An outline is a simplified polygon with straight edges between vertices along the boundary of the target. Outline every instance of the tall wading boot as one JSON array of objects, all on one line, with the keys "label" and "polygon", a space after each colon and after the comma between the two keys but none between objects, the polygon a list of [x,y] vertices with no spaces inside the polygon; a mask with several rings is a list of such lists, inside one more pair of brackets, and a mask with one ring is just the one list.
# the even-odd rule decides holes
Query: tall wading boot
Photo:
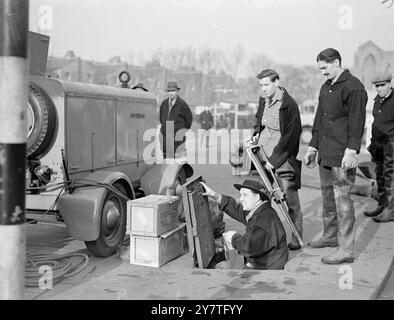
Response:
[{"label": "tall wading boot", "polygon": [[370,217],[378,216],[383,210],[385,206],[385,183],[384,174],[383,172],[384,168],[383,159],[379,159],[374,161],[375,165],[376,180],[378,189],[377,191],[378,201],[378,205],[376,209],[369,211],[365,211],[364,214],[365,216]]},{"label": "tall wading boot", "polygon": [[385,208],[381,214],[373,219],[376,222],[385,222],[394,221],[394,142],[390,142],[384,145],[384,174],[385,196]]},{"label": "tall wading boot", "polygon": [[345,170],[341,168],[333,168],[334,180],[334,190],[338,221],[339,233],[338,231],[339,248],[332,255],[321,258],[321,261],[326,264],[335,264],[350,263],[354,262],[354,254],[355,230],[356,230],[355,223],[355,213],[353,200],[350,197],[350,191],[355,179],[355,169]]},{"label": "tall wading boot", "polygon": [[332,186],[323,186],[321,187],[323,198],[323,234],[321,238],[317,240],[313,240],[308,243],[309,246],[313,248],[336,247],[338,246],[338,240],[337,236],[338,230],[338,225],[336,207],[334,193]]}]

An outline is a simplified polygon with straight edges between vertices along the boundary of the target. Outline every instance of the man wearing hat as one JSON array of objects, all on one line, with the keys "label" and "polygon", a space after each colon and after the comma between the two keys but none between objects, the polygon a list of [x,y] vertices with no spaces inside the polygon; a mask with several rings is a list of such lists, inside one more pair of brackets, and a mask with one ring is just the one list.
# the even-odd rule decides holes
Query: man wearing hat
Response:
[{"label": "man wearing hat", "polygon": [[164,158],[175,158],[176,155],[184,153],[184,144],[186,139],[185,134],[188,129],[190,129],[192,123],[193,117],[192,113],[187,103],[182,99],[178,95],[179,88],[176,82],[169,81],[167,85],[168,98],[162,101],[160,108],[159,118],[161,125],[162,149]]},{"label": "man wearing hat", "polygon": [[377,222],[383,222],[394,221],[394,102],[393,91],[391,83],[392,77],[390,73],[385,72],[378,75],[371,80],[377,91],[377,95],[374,100],[373,112],[374,120],[372,127],[372,133],[371,142],[368,149],[371,154],[372,161],[375,163],[375,170],[378,189],[378,206],[375,210],[363,212],[367,217],[374,217],[373,220]]},{"label": "man wearing hat", "polygon": [[130,89],[140,90],[138,91],[143,91],[147,92],[148,91],[145,87],[144,89],[143,83],[139,82],[141,83],[138,83]]},{"label": "man wearing hat", "polygon": [[276,212],[271,206],[267,192],[263,185],[258,181],[246,179],[242,184],[234,184],[234,187],[240,191],[240,204],[238,204],[234,198],[217,193],[205,184],[201,182],[205,189],[204,195],[211,197],[217,201],[221,210],[236,220],[242,223],[246,226],[246,232],[242,235],[234,231],[229,231],[223,234],[225,241],[241,254],[244,255],[245,269],[258,269],[263,270],[267,269],[278,270],[283,269],[288,259],[288,250],[285,230]]}]

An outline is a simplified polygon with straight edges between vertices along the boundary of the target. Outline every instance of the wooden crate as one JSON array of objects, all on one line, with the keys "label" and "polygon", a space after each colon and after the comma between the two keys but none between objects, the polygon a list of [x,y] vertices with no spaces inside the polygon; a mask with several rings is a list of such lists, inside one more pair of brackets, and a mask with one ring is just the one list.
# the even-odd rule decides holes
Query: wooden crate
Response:
[{"label": "wooden crate", "polygon": [[153,195],[148,195],[148,196],[134,200],[128,201],[127,208],[127,234],[149,236],[157,237],[179,225],[179,219],[177,215],[177,210],[180,203],[180,198],[177,196]]},{"label": "wooden crate", "polygon": [[153,237],[134,235],[130,236],[130,263],[133,264],[155,267],[159,267],[172,260],[184,254],[184,242],[185,222],[170,231],[157,237]]}]

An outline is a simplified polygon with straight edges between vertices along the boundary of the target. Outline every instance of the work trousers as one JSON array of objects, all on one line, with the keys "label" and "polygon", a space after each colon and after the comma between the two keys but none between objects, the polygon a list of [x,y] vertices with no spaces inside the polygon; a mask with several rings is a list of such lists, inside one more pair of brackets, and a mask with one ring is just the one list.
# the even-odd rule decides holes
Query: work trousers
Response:
[{"label": "work trousers", "polygon": [[[279,178],[279,183],[280,183],[289,207],[289,215],[295,226],[297,231],[302,239],[303,229],[303,221],[300,203],[298,192],[298,188],[296,186],[296,179],[295,175],[294,170],[291,166],[287,160],[281,167],[276,170],[276,173]],[[293,233],[292,238],[292,242],[298,243]]]},{"label": "work trousers", "polygon": [[355,237],[355,213],[353,201],[350,196],[350,188],[354,185],[356,168],[346,170],[339,167],[333,167],[319,166],[319,170],[323,200],[323,226],[324,224],[323,240],[330,242],[338,242],[338,247],[344,251],[348,252],[352,255],[353,253]]},{"label": "work trousers", "polygon": [[384,143],[376,143],[375,151],[371,153],[372,159],[375,164],[375,168],[376,178],[378,189],[378,205],[389,209],[390,211],[394,210],[394,142],[388,142]]}]

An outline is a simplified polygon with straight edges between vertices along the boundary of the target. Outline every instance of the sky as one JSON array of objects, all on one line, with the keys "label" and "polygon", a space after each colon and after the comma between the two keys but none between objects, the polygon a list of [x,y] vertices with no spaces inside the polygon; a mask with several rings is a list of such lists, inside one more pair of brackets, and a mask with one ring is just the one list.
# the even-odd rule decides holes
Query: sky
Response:
[{"label": "sky", "polygon": [[265,53],[278,63],[289,63],[299,65],[313,65],[319,51],[328,47],[334,47],[341,52],[344,66],[352,67],[354,53],[358,46],[369,40],[373,41],[384,50],[394,50],[394,0],[370,0],[30,0],[30,31],[38,31],[38,27],[51,37],[50,54],[62,57],[67,50],[74,50],[76,55],[88,60],[105,61],[112,56],[120,56],[126,62],[131,53],[134,58],[143,55],[147,58],[159,47],[166,48],[193,46],[198,47],[207,46],[229,50],[240,44],[244,47],[247,54]]}]

